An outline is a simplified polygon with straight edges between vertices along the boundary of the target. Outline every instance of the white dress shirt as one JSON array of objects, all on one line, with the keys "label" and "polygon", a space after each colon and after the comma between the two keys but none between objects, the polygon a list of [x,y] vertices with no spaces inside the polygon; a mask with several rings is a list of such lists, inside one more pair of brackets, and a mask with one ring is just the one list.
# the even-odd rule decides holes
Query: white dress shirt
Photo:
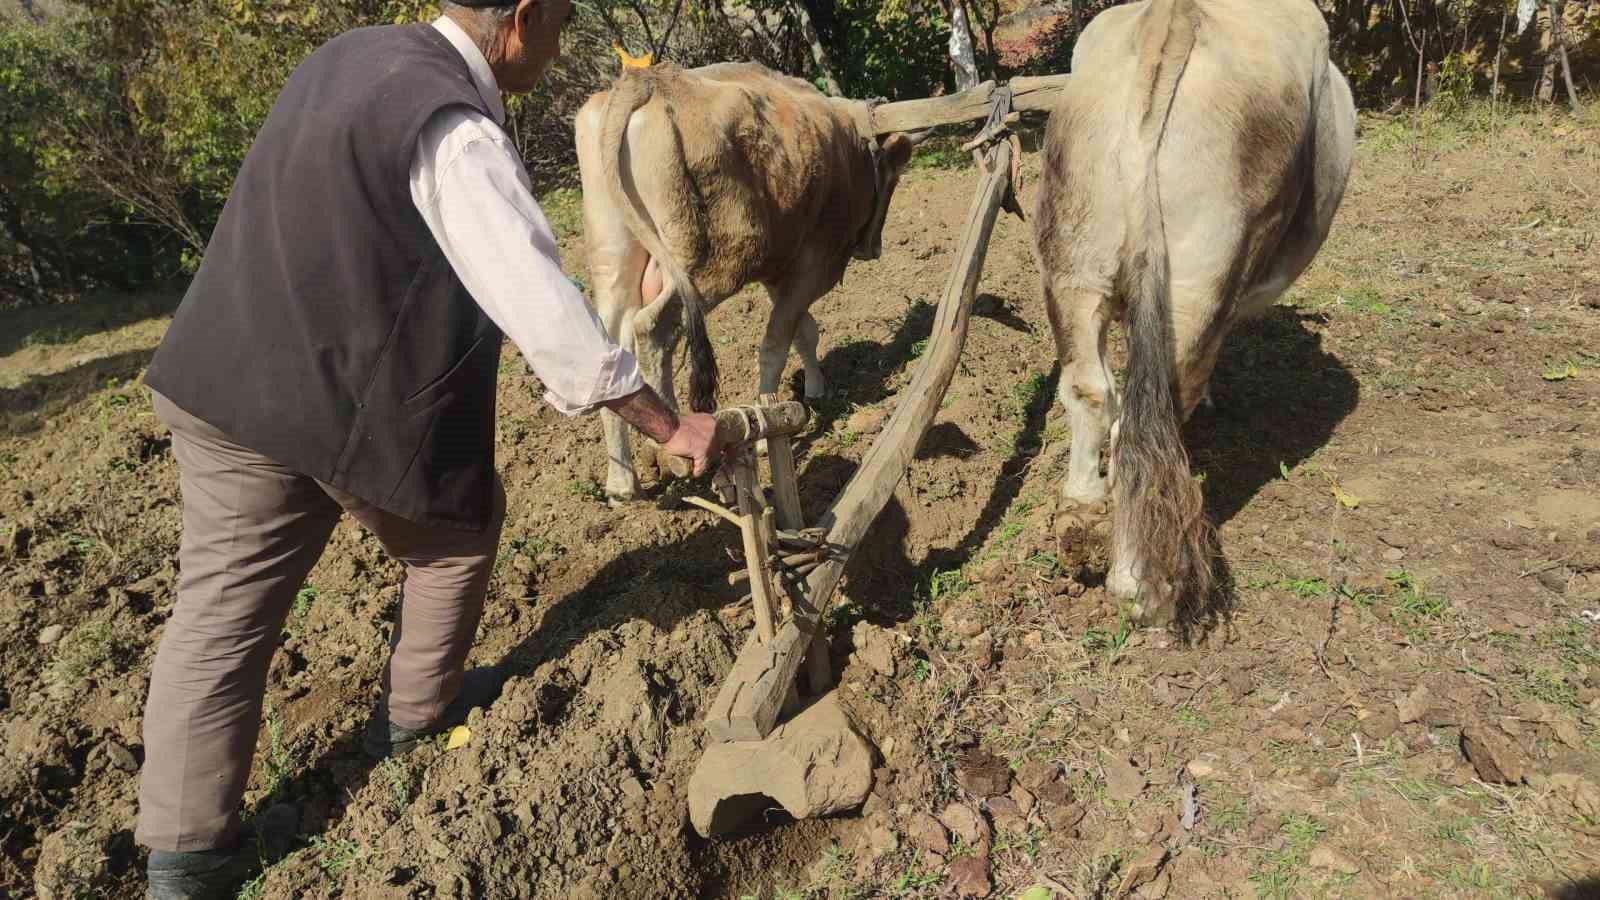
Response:
[{"label": "white dress shirt", "polygon": [[475,84],[493,118],[459,107],[438,111],[421,129],[410,175],[410,188],[415,205],[472,299],[521,351],[546,388],[545,399],[566,416],[589,413],[600,403],[639,391],[644,385],[634,357],[609,338],[595,312],[561,268],[556,238],[532,194],[529,178],[516,149],[501,126],[505,113],[497,83],[487,60],[465,32],[453,21],[443,16],[433,23],[465,59]]}]

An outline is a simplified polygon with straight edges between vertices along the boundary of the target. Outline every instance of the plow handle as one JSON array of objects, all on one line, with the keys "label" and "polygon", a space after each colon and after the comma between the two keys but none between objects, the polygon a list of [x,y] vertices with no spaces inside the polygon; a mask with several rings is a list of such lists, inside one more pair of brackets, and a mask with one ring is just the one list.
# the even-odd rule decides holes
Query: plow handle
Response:
[{"label": "plow handle", "polygon": [[721,409],[715,413],[717,423],[716,434],[723,444],[729,447],[740,444],[751,443],[765,438],[793,435],[805,427],[809,419],[809,412],[802,402],[786,401],[766,406],[740,406]]}]

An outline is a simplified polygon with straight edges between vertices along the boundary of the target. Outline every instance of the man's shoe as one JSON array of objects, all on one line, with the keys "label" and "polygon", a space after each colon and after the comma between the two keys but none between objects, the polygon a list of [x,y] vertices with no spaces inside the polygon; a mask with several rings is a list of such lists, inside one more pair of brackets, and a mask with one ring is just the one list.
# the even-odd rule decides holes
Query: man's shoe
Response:
[{"label": "man's shoe", "polygon": [[432,724],[418,728],[407,728],[388,722],[387,712],[381,704],[375,709],[365,734],[364,748],[368,755],[376,759],[407,755],[424,739],[439,734],[464,723],[472,709],[488,707],[498,697],[505,680],[504,674],[496,667],[485,667],[466,671],[460,693],[447,707],[443,715]]},{"label": "man's shoe", "polygon": [[234,891],[249,873],[252,862],[251,855],[240,848],[182,852],[151,850],[147,866],[147,883],[146,900],[215,900],[234,896]]}]

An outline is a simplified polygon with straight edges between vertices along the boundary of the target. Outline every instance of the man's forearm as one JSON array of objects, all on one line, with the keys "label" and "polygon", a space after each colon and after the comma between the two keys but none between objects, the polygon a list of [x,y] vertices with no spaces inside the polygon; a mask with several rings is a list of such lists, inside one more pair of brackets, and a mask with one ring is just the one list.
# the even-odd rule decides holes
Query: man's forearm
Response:
[{"label": "man's forearm", "polygon": [[631,426],[660,444],[666,443],[678,429],[678,419],[675,413],[667,407],[656,392],[647,385],[639,391],[601,404],[615,413]]}]

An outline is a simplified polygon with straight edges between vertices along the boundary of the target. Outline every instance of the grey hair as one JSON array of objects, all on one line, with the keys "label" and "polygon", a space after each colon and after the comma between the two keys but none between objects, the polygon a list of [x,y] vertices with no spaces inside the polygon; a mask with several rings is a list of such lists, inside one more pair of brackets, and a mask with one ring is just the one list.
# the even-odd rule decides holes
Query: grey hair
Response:
[{"label": "grey hair", "polygon": [[515,2],[497,6],[471,7],[447,1],[441,3],[441,13],[458,14],[486,29],[498,29],[514,17],[517,7]]}]

